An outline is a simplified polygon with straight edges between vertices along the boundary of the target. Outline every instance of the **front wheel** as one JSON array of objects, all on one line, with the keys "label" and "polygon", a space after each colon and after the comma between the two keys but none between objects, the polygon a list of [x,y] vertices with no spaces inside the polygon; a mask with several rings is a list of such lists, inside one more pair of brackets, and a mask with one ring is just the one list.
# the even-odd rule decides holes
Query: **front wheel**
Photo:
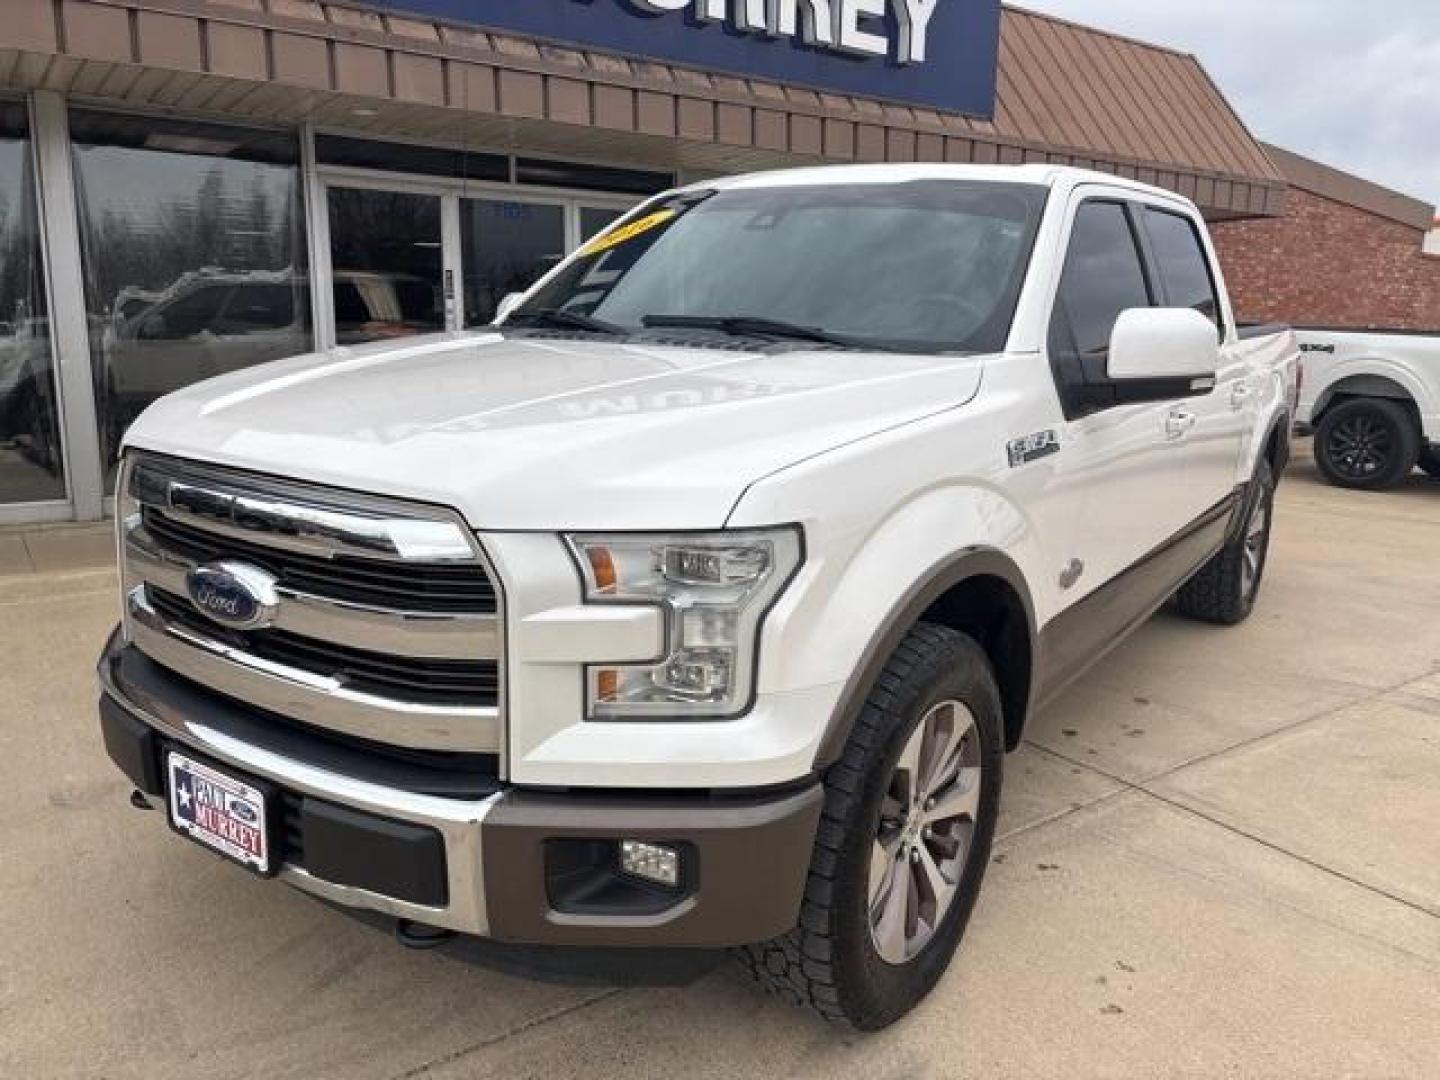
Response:
[{"label": "front wheel", "polygon": [[1420,468],[1432,477],[1440,479],[1440,447],[1429,447],[1420,455],[1419,462]]},{"label": "front wheel", "polygon": [[1317,467],[1331,483],[1346,488],[1377,491],[1394,487],[1412,472],[1420,456],[1420,436],[1414,416],[1401,401],[1385,398],[1352,398],[1339,403],[1325,413],[1316,428],[1314,450]]},{"label": "front wheel", "polygon": [[825,774],[825,802],[798,927],[783,937],[741,950],[741,959],[756,979],[787,1000],[862,1030],[878,1030],[898,1020],[930,992],[949,964],[974,906],[989,859],[1000,797],[1003,744],[1000,698],[987,656],[971,638],[945,627],[921,622],[897,647],[874,685],[839,762]]}]

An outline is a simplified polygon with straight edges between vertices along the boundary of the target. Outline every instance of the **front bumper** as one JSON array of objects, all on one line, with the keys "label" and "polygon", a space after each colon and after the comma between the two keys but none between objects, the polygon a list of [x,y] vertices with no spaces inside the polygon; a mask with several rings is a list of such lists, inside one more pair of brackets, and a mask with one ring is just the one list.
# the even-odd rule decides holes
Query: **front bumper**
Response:
[{"label": "front bumper", "polygon": [[[154,798],[165,797],[161,756],[166,745],[181,746],[277,788],[284,818],[279,879],[332,902],[496,940],[558,945],[719,947],[769,939],[795,925],[823,799],[818,783],[762,794],[535,791],[507,787],[475,756],[401,753],[335,737],[224,698],[171,673],[124,642],[117,631],[99,661],[101,725],[108,753],[140,791]],[[681,889],[640,887],[606,862],[621,837],[675,845],[683,853],[685,868]]]}]

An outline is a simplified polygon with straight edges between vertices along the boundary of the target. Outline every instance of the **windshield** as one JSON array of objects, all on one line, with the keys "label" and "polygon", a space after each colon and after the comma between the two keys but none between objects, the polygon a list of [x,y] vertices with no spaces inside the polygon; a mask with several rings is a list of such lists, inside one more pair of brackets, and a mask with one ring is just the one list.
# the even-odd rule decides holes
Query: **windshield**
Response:
[{"label": "windshield", "polygon": [[547,321],[612,333],[635,333],[662,328],[791,337],[864,347],[933,352],[995,352],[1004,346],[1048,189],[1039,186],[962,180],[930,179],[896,183],[785,186],[696,192],[660,198],[582,247],[573,260],[506,320],[507,327]]}]

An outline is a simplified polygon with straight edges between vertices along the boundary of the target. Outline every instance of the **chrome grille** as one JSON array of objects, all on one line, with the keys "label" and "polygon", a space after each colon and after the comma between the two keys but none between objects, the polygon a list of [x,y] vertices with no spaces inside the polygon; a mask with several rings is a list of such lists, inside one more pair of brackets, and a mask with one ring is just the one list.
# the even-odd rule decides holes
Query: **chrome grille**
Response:
[{"label": "chrome grille", "polygon": [[214,534],[149,505],[141,509],[145,527],[153,539],[167,550],[198,563],[233,558],[256,564],[276,575],[282,584],[294,590],[361,604],[423,612],[493,613],[497,607],[494,589],[486,574],[476,574],[473,565],[411,564],[338,556],[330,558],[274,548],[233,536]]},{"label": "chrome grille", "polygon": [[[501,749],[502,645],[500,597],[482,554],[464,523],[449,511],[340,492],[148,455],[130,455],[123,468],[118,499],[127,630],[133,643],[154,660],[222,694],[311,725],[383,743],[426,750],[497,752]],[[265,627],[237,630],[214,620],[190,603],[188,577],[193,568],[224,561],[256,567],[275,577],[279,602]]]},{"label": "chrome grille", "polygon": [[383,654],[301,636],[280,630],[235,631],[224,628],[197,612],[189,600],[152,585],[145,586],[150,604],[171,624],[185,627],[197,633],[207,634],[261,658],[335,678],[346,685],[380,694],[390,693],[410,700],[443,704],[496,704],[498,688],[497,665],[495,659],[453,660]]}]

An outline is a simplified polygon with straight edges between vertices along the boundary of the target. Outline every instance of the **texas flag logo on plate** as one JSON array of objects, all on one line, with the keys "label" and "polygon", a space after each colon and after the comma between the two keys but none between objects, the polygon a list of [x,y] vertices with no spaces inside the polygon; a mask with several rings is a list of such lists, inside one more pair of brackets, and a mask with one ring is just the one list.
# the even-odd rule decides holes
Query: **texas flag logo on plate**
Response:
[{"label": "texas flag logo on plate", "polygon": [[264,874],[270,871],[265,794],[257,788],[173,750],[167,756],[171,824],[198,842]]}]

